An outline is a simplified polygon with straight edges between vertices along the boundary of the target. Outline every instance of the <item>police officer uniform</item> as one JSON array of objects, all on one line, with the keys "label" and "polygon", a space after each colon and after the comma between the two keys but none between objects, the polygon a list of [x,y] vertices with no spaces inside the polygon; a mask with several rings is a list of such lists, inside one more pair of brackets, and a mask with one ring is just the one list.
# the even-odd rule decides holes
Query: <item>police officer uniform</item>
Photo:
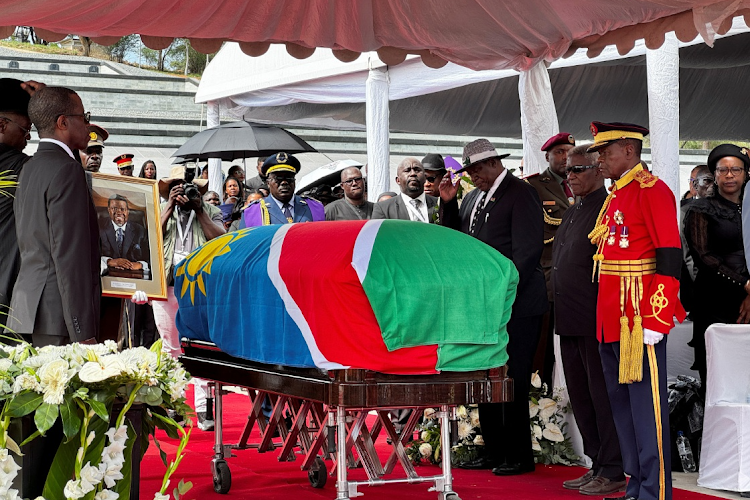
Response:
[{"label": "police officer uniform", "polygon": [[[542,202],[544,223],[544,247],[540,263],[544,272],[550,306],[548,311],[542,319],[540,341],[535,355],[534,368],[540,370],[543,379],[550,387],[552,382],[552,370],[554,363],[553,335],[554,327],[554,298],[551,281],[553,244],[556,232],[567,209],[575,203],[575,198],[567,183],[567,179],[560,176],[554,172],[549,167],[540,174],[534,174],[524,178],[537,192]],[[557,145],[566,145],[575,146],[575,140],[573,136],[565,131],[550,137],[540,149],[548,154]]]},{"label": "police officer uniform", "polygon": [[[674,195],[667,185],[649,172],[639,163],[616,180],[588,237],[597,248],[594,258],[593,278],[599,280],[597,311],[597,332],[604,375],[620,444],[625,472],[631,476],[624,497],[642,500],[671,500],[671,485],[666,356],[666,335],[653,345],[644,345],[644,341],[670,332],[674,315],[681,321],[685,317],[678,296],[682,255]],[[595,142],[588,151],[598,151],[621,139],[642,140],[649,130],[633,124],[593,122],[591,128]]]},{"label": "police officer uniform", "polygon": [[[325,210],[323,204],[314,199],[295,195],[287,204],[275,199],[272,194],[267,197],[253,202],[244,210],[240,223],[240,228],[274,224],[284,224],[298,222],[325,221]],[[301,167],[299,160],[293,156],[286,153],[280,152],[267,158],[261,168],[261,173],[265,178],[269,174],[276,172],[291,172],[296,175]]]}]

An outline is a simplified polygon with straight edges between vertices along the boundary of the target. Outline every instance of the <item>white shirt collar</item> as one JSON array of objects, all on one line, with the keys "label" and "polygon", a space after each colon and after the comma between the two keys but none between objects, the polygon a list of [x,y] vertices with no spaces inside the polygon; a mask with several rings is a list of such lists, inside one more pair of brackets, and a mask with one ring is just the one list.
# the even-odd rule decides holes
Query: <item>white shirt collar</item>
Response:
[{"label": "white shirt collar", "polygon": [[425,206],[426,208],[426,197],[424,192],[421,193],[418,197],[414,198],[412,198],[406,194],[402,192],[400,194],[403,200],[408,204],[412,206],[413,206],[410,201],[414,199],[419,200],[423,203],[422,204],[421,206]]},{"label": "white shirt collar", "polygon": [[492,197],[499,186],[506,176],[508,171],[505,167],[502,172],[498,176],[491,187],[487,193],[486,200]]},{"label": "white shirt collar", "polygon": [[120,228],[124,230],[122,231],[125,231],[127,226],[127,222],[122,225],[123,226],[118,226],[114,221],[110,221],[112,224],[114,228],[115,232]]},{"label": "white shirt collar", "polygon": [[71,158],[75,159],[75,155],[74,157],[72,150],[64,143],[58,140],[50,138],[42,138],[38,141],[41,143],[44,142],[48,142],[53,143],[61,147]]}]

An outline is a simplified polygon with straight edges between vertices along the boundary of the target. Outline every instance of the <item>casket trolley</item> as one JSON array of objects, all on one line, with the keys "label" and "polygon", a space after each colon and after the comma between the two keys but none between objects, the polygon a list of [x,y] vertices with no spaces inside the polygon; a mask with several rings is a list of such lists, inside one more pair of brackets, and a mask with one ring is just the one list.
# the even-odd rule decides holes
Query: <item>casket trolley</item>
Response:
[{"label": "casket trolley", "polygon": [[[260,453],[280,448],[279,461],[295,460],[296,453],[305,454],[301,469],[306,470],[312,486],[323,487],[329,472],[323,457],[333,459],[330,474],[336,473],[337,500],[343,500],[362,495],[356,489],[361,485],[432,482],[439,500],[461,500],[453,490],[450,453],[442,453],[442,474],[422,477],[417,474],[404,448],[425,408],[439,408],[437,415],[442,430],[441,445],[442,450],[451,450],[450,422],[455,420],[455,406],[492,402],[506,402],[512,400],[512,380],[508,378],[506,367],[466,372],[446,372],[430,375],[394,375],[359,369],[324,370],[263,364],[232,357],[207,341],[182,339],[184,353],[180,360],[192,376],[212,381],[215,403],[215,442],[212,468],[215,492],[227,493],[231,485],[231,474],[226,460],[234,449],[257,448]],[[226,386],[239,386],[249,389],[252,403],[251,413],[239,443],[232,446],[224,443],[222,430],[223,404]],[[389,409],[414,408],[409,420],[399,436],[389,418]],[[373,444],[381,431],[385,431],[393,449],[383,465],[377,455]],[[350,481],[347,477],[347,464],[353,465],[360,461],[367,475],[367,481]],[[249,434],[256,422],[261,432],[260,443],[248,444]],[[399,462],[406,473],[406,478],[385,479]],[[270,418],[266,419],[261,409],[266,400],[274,405]],[[377,419],[369,429],[365,419],[371,411],[376,411]],[[282,438],[281,445],[273,441],[274,433]],[[357,451],[356,460],[351,448]]]}]

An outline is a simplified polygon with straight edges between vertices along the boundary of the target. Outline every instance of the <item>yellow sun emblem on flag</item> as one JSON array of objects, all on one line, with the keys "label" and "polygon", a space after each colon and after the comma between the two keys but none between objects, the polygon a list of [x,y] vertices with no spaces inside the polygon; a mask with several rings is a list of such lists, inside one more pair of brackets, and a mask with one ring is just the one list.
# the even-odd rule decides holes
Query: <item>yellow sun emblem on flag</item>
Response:
[{"label": "yellow sun emblem on flag", "polygon": [[203,295],[206,296],[206,291],[204,279],[204,275],[210,275],[213,261],[217,258],[230,252],[231,250],[230,244],[235,241],[244,237],[255,228],[248,228],[240,231],[229,233],[213,239],[204,244],[195,252],[179,265],[176,271],[176,276],[184,276],[180,294],[181,299],[189,291],[190,293],[191,303],[194,303],[195,290],[196,286]]}]

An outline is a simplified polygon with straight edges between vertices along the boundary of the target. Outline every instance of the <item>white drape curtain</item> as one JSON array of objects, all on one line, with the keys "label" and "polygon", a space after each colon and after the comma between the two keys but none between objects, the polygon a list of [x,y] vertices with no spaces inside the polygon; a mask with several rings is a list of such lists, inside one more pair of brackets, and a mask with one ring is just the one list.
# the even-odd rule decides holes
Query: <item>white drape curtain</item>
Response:
[{"label": "white drape curtain", "polygon": [[370,69],[366,84],[367,153],[368,161],[367,167],[368,201],[375,201],[382,192],[390,190],[389,109],[389,75],[387,66]]},{"label": "white drape curtain", "polygon": [[559,132],[559,125],[547,67],[543,62],[526,71],[521,72],[519,82],[519,94],[521,106],[521,122],[524,158],[524,176],[542,172],[547,166],[544,153],[539,148],[551,137]]}]

